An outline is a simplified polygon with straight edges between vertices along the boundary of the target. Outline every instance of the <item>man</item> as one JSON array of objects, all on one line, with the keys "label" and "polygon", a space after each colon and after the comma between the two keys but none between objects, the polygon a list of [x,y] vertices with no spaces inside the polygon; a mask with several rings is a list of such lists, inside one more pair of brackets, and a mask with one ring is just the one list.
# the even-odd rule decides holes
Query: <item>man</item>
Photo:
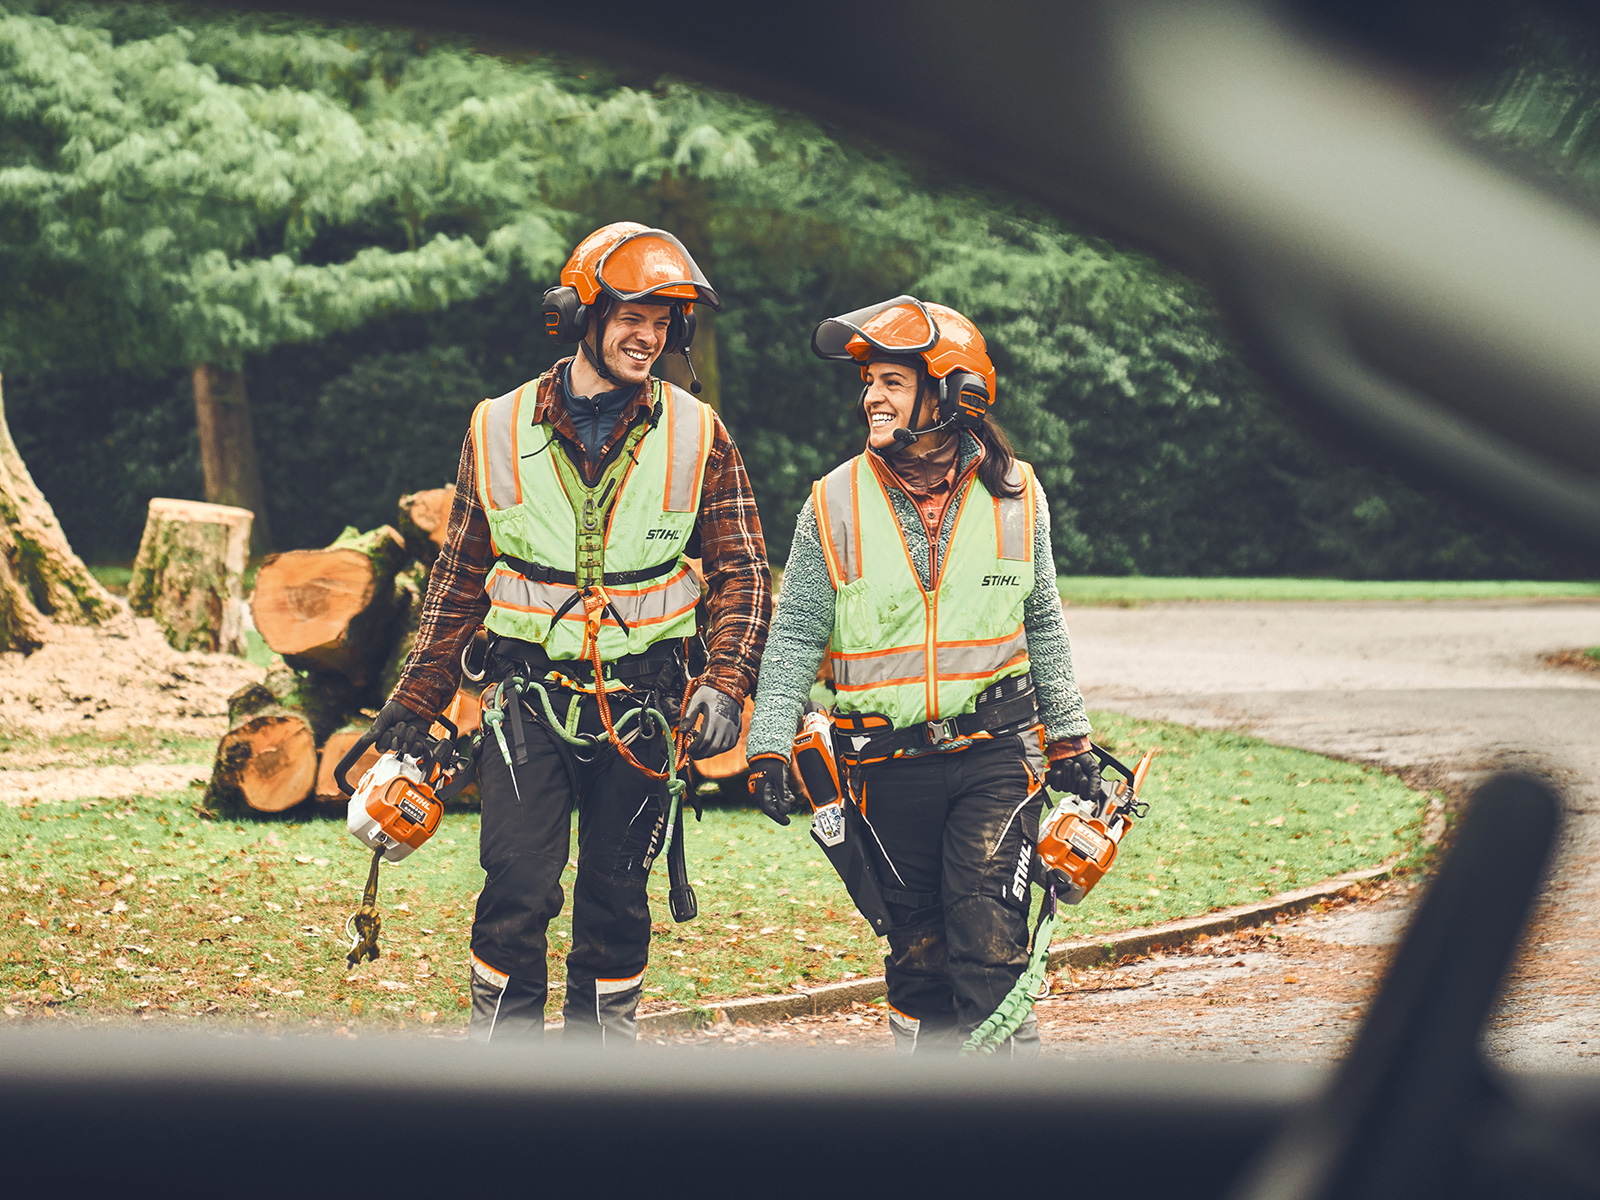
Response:
[{"label": "man", "polygon": [[[483,739],[477,760],[483,808],[480,858],[487,875],[472,927],[472,1039],[542,1036],[547,984],[547,923],[561,911],[573,808],[579,815],[579,844],[564,1012],[566,1036],[632,1043],[650,933],[646,878],[668,832],[668,760],[675,740],[647,715],[654,708],[675,723],[685,693],[679,742],[694,758],[723,752],[735,745],[771,617],[770,578],[759,520],[741,458],[716,413],[686,393],[650,375],[663,352],[689,353],[696,303],[721,304],[689,253],[669,232],[623,221],[597,230],[576,248],[544,305],[545,326],[558,341],[579,341],[579,352],[518,389],[478,406],[465,441],[446,543],[433,570],[415,645],[398,685],[373,724],[379,750],[416,747],[458,686],[463,651],[481,621],[491,635],[485,666],[501,734]],[[700,556],[709,593],[708,645],[688,661],[702,585],[686,560]]]},{"label": "man", "polygon": [[[1029,884],[1044,785],[1096,797],[1101,782],[1057,591],[1046,496],[988,411],[996,398],[997,374],[977,326],[950,307],[902,296],[819,323],[811,342],[815,354],[857,366],[864,385],[856,412],[867,429],[864,450],[817,482],[799,517],[748,740],[751,793],[766,814],[785,825],[796,801],[786,785],[790,743],[821,658],[830,657],[837,692],[832,737],[855,805],[846,823],[866,848],[878,881],[872,885],[888,918],[886,969],[890,1023],[899,1052],[957,1048],[1002,1002],[1028,963]],[[1012,1055],[1037,1054],[1038,1030],[1031,1013],[1008,1042]]]}]

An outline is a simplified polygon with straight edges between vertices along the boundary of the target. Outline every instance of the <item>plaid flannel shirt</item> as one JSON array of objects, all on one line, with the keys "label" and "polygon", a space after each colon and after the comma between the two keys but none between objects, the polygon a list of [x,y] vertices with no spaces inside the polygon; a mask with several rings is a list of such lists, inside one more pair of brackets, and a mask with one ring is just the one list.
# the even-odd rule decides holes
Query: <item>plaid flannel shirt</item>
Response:
[{"label": "plaid flannel shirt", "polygon": [[[701,558],[709,593],[708,667],[701,679],[740,702],[752,692],[771,617],[771,580],[762,531],[748,477],[738,451],[720,418],[713,415],[713,436],[696,522],[684,553]],[[392,697],[418,713],[432,716],[443,710],[459,686],[461,650],[490,610],[485,581],[494,561],[489,525],[478,491],[473,435],[469,428],[463,447],[445,543],[432,570],[415,643]],[[586,462],[561,396],[559,372],[570,359],[557,364],[537,380],[535,420],[549,421],[562,448],[582,472]],[[628,403],[596,458],[603,463],[637,420],[643,419],[652,406],[650,388],[642,387]]]}]

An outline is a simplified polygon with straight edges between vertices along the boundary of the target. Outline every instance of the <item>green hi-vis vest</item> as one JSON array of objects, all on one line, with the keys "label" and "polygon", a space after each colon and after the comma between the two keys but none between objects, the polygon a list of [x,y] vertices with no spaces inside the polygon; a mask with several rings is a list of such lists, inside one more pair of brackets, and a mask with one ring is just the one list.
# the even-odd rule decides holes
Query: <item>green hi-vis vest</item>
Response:
[{"label": "green hi-vis vest", "polygon": [[[553,661],[585,658],[585,612],[575,577],[580,567],[580,540],[585,540],[585,576],[594,574],[596,545],[603,556],[602,583],[611,603],[599,627],[598,640],[602,661],[639,653],[660,641],[693,635],[700,584],[682,555],[697,518],[702,482],[713,438],[712,410],[677,387],[654,380],[659,419],[626,456],[614,496],[574,493],[559,468],[553,430],[534,423],[537,380],[478,406],[473,417],[478,489],[489,523],[496,561],[484,583],[492,605],[485,623],[491,632],[541,644]],[[526,576],[508,558],[567,577],[558,583]],[[663,569],[638,583],[609,584],[604,577]]]},{"label": "green hi-vis vest", "polygon": [[884,713],[897,729],[972,712],[978,694],[997,680],[1026,672],[1029,667],[1023,605],[1033,588],[1034,477],[1030,466],[1017,461],[1007,481],[1023,489],[1016,499],[994,498],[972,474],[951,503],[958,506],[948,550],[929,591],[922,586],[889,496],[864,454],[839,466],[812,487],[819,532],[836,596],[835,621],[830,650],[839,711]]}]

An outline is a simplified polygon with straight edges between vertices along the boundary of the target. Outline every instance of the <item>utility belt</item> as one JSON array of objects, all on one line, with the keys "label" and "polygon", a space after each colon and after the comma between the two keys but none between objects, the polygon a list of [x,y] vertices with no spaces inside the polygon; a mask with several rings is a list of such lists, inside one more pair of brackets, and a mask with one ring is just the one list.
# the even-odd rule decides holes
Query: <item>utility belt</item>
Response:
[{"label": "utility belt", "polygon": [[835,752],[847,765],[857,767],[922,753],[961,750],[977,742],[1022,732],[1038,723],[1036,694],[1030,672],[997,681],[978,695],[972,713],[897,729],[893,728],[887,716],[877,712],[855,713],[834,712],[832,716]]},{"label": "utility belt", "polygon": [[[670,639],[651,646],[643,652],[624,656],[602,663],[603,681],[619,684],[632,690],[639,684],[643,690],[653,690],[675,702],[684,683],[680,675],[684,662],[684,647],[681,639]],[[584,685],[594,684],[593,664],[586,659],[555,660],[537,643],[504,636],[491,638],[486,663],[489,679],[499,679],[511,674],[519,674],[529,678],[542,678],[554,673]],[[665,682],[670,686],[661,689],[655,685]],[[671,679],[665,678],[670,669]]]}]

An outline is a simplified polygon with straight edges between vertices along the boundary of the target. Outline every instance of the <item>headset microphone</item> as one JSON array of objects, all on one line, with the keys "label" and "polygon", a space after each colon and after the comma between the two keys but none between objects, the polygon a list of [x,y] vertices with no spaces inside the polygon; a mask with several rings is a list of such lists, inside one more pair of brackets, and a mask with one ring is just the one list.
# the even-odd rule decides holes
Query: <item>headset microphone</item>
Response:
[{"label": "headset microphone", "polygon": [[938,432],[957,424],[961,418],[958,414],[925,429],[914,431],[907,428],[897,428],[893,431],[892,435],[896,443],[907,445],[913,443],[922,436]]}]

